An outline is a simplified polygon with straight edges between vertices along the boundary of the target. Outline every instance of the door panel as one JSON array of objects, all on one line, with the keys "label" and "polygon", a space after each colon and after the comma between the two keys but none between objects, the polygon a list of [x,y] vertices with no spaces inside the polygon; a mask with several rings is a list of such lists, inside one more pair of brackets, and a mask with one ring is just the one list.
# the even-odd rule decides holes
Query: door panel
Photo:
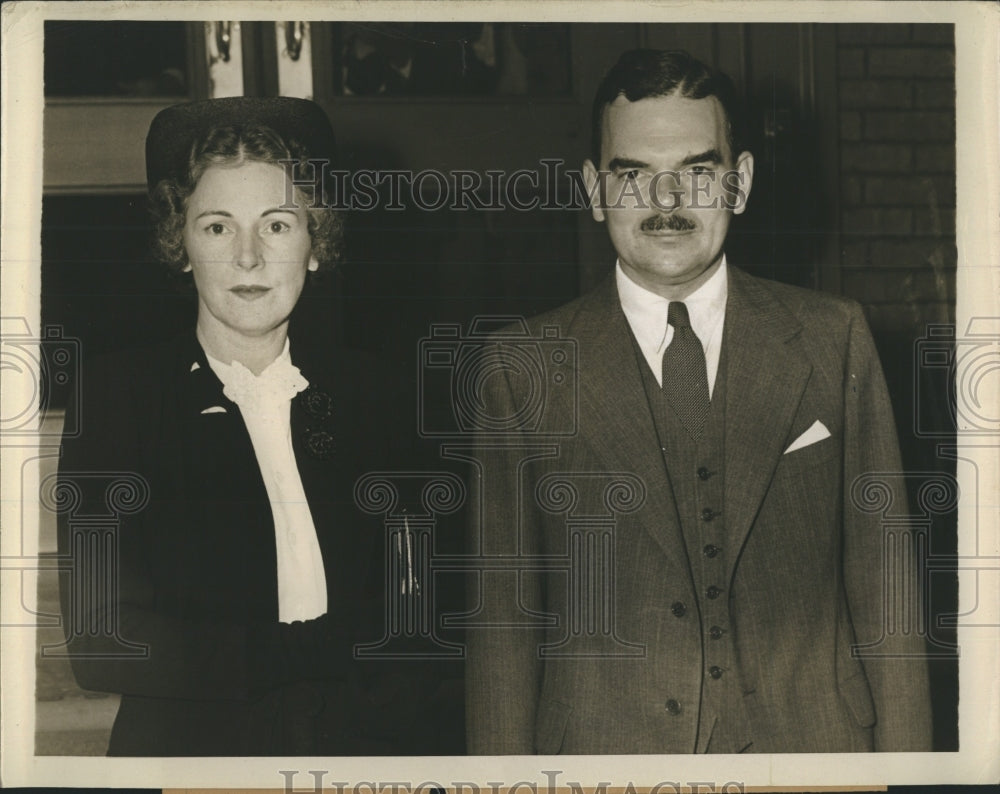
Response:
[{"label": "door panel", "polygon": [[[816,164],[836,161],[819,150],[837,143],[816,133],[830,124],[820,124],[816,93],[817,72],[832,71],[833,59],[817,62],[813,25],[688,24],[571,24],[572,89],[568,96],[344,96],[339,86],[334,25],[313,24],[315,98],[328,110],[342,145],[343,164],[347,169],[471,170],[484,180],[487,170],[500,170],[508,174],[526,168],[540,173],[539,192],[544,195],[546,171],[540,160],[550,157],[577,171],[590,153],[591,100],[600,80],[622,51],[639,46],[684,49],[730,74],[750,106],[751,147],[757,159],[757,174],[748,212],[736,222],[730,248],[730,259],[757,274],[808,286],[819,285],[824,252],[835,250],[835,208],[820,203],[820,196],[836,192],[816,190],[821,169]],[[554,299],[588,289],[609,271],[615,259],[605,231],[579,203],[548,214],[552,228],[562,227],[567,212],[576,226],[576,251],[561,250],[559,256],[576,256],[577,284],[544,292]],[[503,282],[501,294],[509,296],[508,310],[517,312],[534,305],[522,267],[511,262],[504,273],[490,276]],[[420,237],[408,226],[406,250],[400,249],[398,258],[419,257]],[[407,222],[426,226],[428,245],[436,222],[416,211]],[[427,273],[426,292],[433,295],[448,289],[434,273]],[[482,260],[462,263],[471,271],[492,266]],[[370,261],[370,254],[355,248],[352,259]],[[470,294],[468,315],[482,301]]]}]

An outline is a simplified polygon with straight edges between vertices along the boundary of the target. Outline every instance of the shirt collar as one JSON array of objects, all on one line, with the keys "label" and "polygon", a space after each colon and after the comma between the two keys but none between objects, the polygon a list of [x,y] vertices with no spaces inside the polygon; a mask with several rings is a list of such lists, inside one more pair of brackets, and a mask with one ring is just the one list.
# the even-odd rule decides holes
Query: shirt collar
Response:
[{"label": "shirt collar", "polygon": [[[668,335],[667,312],[669,300],[644,288],[631,279],[622,268],[619,260],[616,264],[616,281],[620,302],[641,347],[654,349],[660,352],[665,347]],[[724,254],[720,266],[709,279],[683,301],[687,308],[693,332],[705,343],[724,314],[728,292],[727,262]]]}]

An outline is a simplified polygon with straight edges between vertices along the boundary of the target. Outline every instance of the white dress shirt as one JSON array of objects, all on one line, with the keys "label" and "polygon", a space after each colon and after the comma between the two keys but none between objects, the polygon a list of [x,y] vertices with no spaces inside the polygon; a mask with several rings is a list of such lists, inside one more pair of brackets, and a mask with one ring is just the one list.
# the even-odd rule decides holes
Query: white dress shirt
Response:
[{"label": "white dress shirt", "polygon": [[291,433],[291,397],[308,386],[308,382],[291,362],[287,338],[284,350],[258,377],[237,361],[227,365],[206,354],[207,361],[224,386],[224,394],[239,406],[259,465],[274,519],[277,565],[279,620],[286,623],[318,617],[327,612],[327,593],[324,566],[315,528],[294,455]]},{"label": "white dress shirt", "polygon": [[[658,382],[662,385],[662,355],[673,338],[674,328],[666,322],[669,300],[640,286],[626,275],[619,262],[616,266],[616,280],[621,306],[642,352]],[[714,389],[721,352],[725,311],[728,292],[727,263],[724,255],[720,267],[709,279],[683,301],[688,311],[692,329],[700,341],[705,353],[710,397]]]}]

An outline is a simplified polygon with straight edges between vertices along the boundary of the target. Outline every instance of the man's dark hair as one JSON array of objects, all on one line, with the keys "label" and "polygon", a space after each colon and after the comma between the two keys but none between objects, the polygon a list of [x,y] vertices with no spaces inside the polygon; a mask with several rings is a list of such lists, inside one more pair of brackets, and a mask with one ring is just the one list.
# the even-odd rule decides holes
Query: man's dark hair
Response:
[{"label": "man's dark hair", "polygon": [[596,167],[600,168],[602,120],[605,108],[622,95],[631,103],[645,98],[662,97],[677,94],[683,98],[700,99],[714,96],[719,100],[726,117],[726,135],[731,157],[735,159],[744,148],[743,117],[740,97],[731,79],[725,74],[706,65],[682,50],[635,49],[624,53],[604,77],[596,92],[592,114],[592,160]]}]

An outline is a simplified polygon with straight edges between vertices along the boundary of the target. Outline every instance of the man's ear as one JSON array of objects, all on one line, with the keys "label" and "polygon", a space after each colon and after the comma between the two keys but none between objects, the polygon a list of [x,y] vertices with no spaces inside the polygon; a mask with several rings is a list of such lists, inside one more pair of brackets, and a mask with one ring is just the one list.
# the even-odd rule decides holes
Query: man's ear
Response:
[{"label": "man's ear", "polygon": [[754,171],[754,157],[749,151],[743,151],[737,159],[735,172],[736,178],[731,186],[734,192],[732,201],[734,214],[739,215],[745,211],[748,199],[751,191]]},{"label": "man's ear", "polygon": [[604,199],[603,193],[604,183],[599,177],[598,171],[591,160],[586,159],[583,165],[583,175],[589,198],[592,216],[596,222],[603,222],[606,218],[602,207]]}]

